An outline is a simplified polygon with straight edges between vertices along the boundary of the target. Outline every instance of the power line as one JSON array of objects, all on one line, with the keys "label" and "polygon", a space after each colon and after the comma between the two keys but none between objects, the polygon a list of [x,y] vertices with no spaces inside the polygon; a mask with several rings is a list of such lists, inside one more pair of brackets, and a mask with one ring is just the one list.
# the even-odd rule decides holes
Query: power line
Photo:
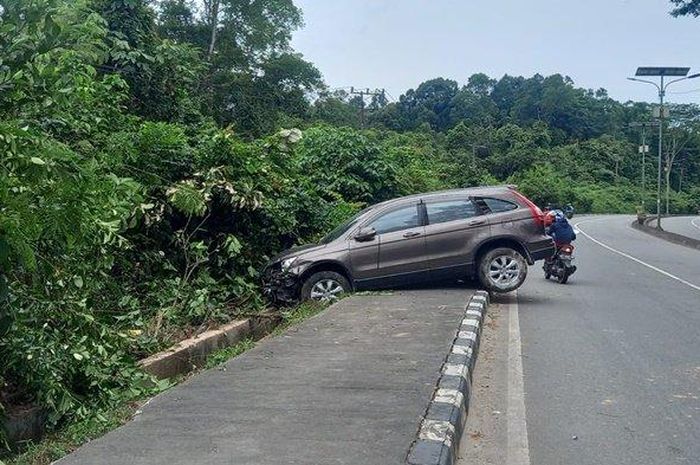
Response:
[{"label": "power line", "polygon": [[361,125],[363,128],[366,126],[365,109],[365,97],[380,97],[384,100],[386,99],[385,95],[386,93],[384,89],[379,89],[372,91],[368,88],[364,89],[355,89],[355,87],[350,87],[350,95],[359,95],[361,102],[360,106],[361,120]]},{"label": "power line", "polygon": [[391,95],[388,91],[385,91],[386,95],[389,97],[389,101],[393,102],[397,102],[398,100]]}]

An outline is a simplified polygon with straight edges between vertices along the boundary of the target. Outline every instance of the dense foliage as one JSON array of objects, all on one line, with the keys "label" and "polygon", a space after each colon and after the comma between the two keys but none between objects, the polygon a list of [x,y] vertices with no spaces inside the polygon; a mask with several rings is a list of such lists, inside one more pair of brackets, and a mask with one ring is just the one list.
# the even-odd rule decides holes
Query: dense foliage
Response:
[{"label": "dense foliage", "polygon": [[[478,73],[461,85],[443,77],[424,82],[392,103],[376,98],[367,105],[341,91],[326,90],[318,70],[289,47],[290,34],[303,23],[301,13],[290,0],[207,0],[198,5],[184,0],[0,0],[0,360],[0,411],[31,402],[47,409],[50,425],[61,425],[147,391],[149,384],[134,362],[183,336],[264,306],[258,290],[258,272],[267,257],[290,245],[315,238],[364,205],[404,194],[486,183],[514,182],[537,202],[572,202],[582,212],[632,212],[644,196],[651,205],[651,192],[640,190],[641,165],[637,150],[639,131],[628,123],[650,119],[650,105],[616,102],[603,91],[580,90],[566,76],[503,77],[497,80]],[[666,152],[671,212],[690,211],[700,206],[700,140],[696,127],[700,113],[695,106],[677,106]],[[362,128],[361,107],[367,112],[368,128]],[[647,175],[655,170],[653,157],[647,158]]]},{"label": "dense foliage", "polygon": [[700,0],[670,0],[673,6],[671,13],[674,16],[685,16],[690,15],[696,17],[700,16]]}]

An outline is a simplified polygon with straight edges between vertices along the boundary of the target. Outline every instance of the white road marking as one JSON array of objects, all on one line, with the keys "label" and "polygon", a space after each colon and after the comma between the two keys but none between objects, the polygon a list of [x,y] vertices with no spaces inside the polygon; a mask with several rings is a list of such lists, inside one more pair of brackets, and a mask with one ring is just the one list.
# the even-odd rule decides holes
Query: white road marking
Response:
[{"label": "white road marking", "polygon": [[522,364],[521,341],[518,312],[517,293],[515,293],[513,303],[508,305],[509,321],[508,350],[508,373],[507,426],[507,465],[529,465],[530,461],[524,393],[523,368]]},{"label": "white road marking", "polygon": [[587,220],[575,224],[580,233],[595,243],[604,248],[648,268],[685,285],[695,290],[700,291],[700,286],[692,283],[684,279],[674,275],[662,269],[641,260],[631,255],[616,249],[594,238],[580,228],[580,224],[586,222],[595,221],[597,220]]},{"label": "white road marking", "polygon": [[691,225],[700,230],[700,225],[696,223],[697,219],[695,220],[691,220]]}]

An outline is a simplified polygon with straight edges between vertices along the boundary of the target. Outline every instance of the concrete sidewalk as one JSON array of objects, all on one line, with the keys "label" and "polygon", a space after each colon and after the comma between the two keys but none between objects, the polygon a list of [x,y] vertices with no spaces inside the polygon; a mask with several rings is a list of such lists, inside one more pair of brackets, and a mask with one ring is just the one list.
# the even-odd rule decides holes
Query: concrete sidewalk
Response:
[{"label": "concrete sidewalk", "polygon": [[252,350],[228,362],[224,369],[209,370],[153,399],[134,420],[59,461],[60,465],[142,465],[212,464],[223,465],[314,464],[365,464],[382,465],[403,463],[437,381],[441,365],[448,353],[472,291],[467,289],[433,289],[395,292],[391,295],[357,296],[346,299],[279,336],[263,340]]}]

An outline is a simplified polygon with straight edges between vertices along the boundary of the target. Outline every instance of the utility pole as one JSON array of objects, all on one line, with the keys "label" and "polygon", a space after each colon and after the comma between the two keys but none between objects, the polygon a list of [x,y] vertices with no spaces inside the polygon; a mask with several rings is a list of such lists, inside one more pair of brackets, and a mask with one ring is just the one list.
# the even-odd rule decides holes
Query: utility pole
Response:
[{"label": "utility pole", "polygon": [[383,101],[385,100],[385,89],[379,89],[372,91],[368,88],[364,89],[356,89],[352,86],[349,94],[354,95],[359,95],[361,103],[360,109],[361,121],[361,127],[364,128],[366,127],[365,102],[365,97],[377,97],[381,96]]},{"label": "utility pole", "polygon": [[664,74],[661,77],[661,84],[659,92],[660,103],[658,116],[659,120],[658,156],[658,169],[657,192],[657,229],[661,229],[661,190],[662,162],[663,140],[663,128],[665,112],[664,103],[665,90],[664,83]]},{"label": "utility pole", "polygon": [[[700,77],[700,73],[688,75],[690,68],[686,67],[639,67],[634,76],[655,77],[660,77],[660,85],[648,80],[630,77],[626,78],[629,80],[653,85],[657,88],[659,97],[659,107],[654,109],[655,116],[659,121],[658,173],[657,188],[657,229],[662,229],[661,224],[661,195],[662,173],[663,132],[664,118],[668,118],[668,110],[664,106],[664,99],[668,86],[675,83],[686,80]],[[666,83],[664,78],[668,76],[671,77],[678,76],[679,78],[670,81]]]},{"label": "utility pole", "polygon": [[630,127],[641,127],[641,144],[638,149],[638,153],[642,155],[641,173],[642,177],[641,182],[641,206],[643,211],[646,212],[645,205],[646,181],[646,154],[650,152],[649,147],[646,143],[646,134],[648,129],[652,129],[656,126],[656,122],[631,122]]}]

